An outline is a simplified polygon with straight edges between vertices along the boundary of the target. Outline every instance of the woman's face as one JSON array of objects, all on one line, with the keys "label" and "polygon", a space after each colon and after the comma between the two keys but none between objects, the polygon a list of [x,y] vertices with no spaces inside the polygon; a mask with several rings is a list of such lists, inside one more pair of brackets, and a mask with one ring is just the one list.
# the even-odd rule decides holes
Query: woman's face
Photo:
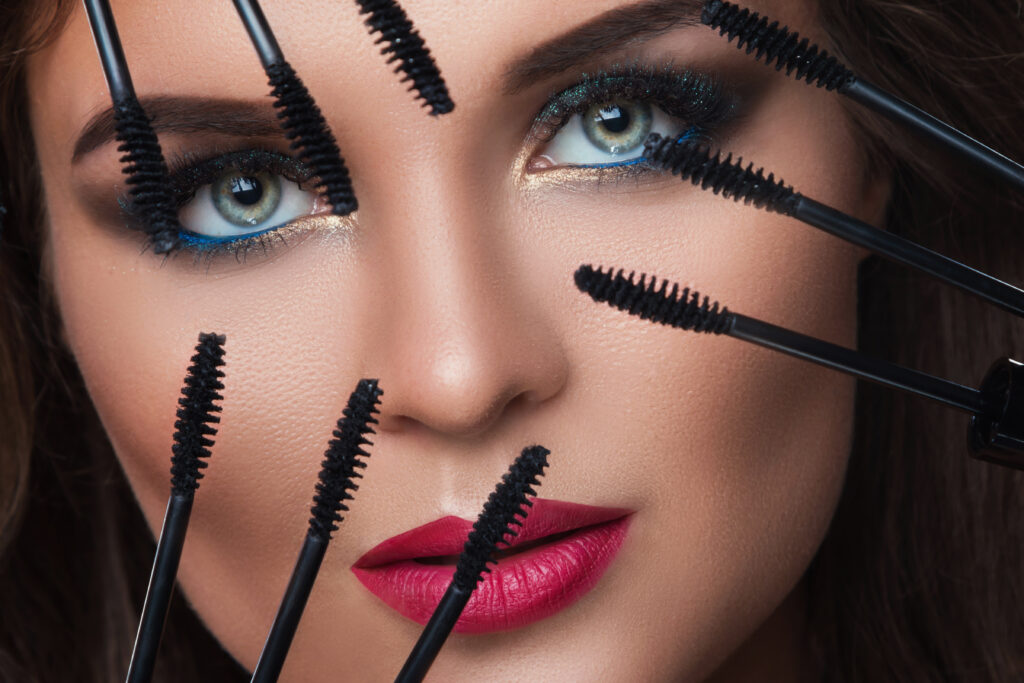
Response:
[{"label": "woman's face", "polygon": [[[183,189],[181,221],[196,234],[170,259],[143,250],[143,234],[127,227],[117,202],[126,185],[105,117],[111,103],[83,10],[77,9],[62,36],[30,64],[31,109],[49,211],[49,263],[69,345],[145,516],[158,529],[168,492],[170,446],[182,379],[200,330],[227,335],[222,423],[196,502],[179,577],[188,600],[223,645],[246,667],[254,667],[302,541],[321,457],[349,394],[361,377],[378,377],[385,395],[365,477],[329,550],[284,670],[289,681],[387,680],[400,668],[436,598],[437,577],[450,575],[463,530],[450,516],[470,521],[521,448],[541,443],[552,451],[538,497],[551,502],[535,508],[547,534],[538,547],[503,559],[436,662],[436,680],[624,680],[737,678],[745,665],[787,676],[799,658],[799,580],[824,536],[841,487],[851,431],[853,381],[743,342],[649,325],[591,300],[577,291],[571,274],[583,262],[652,273],[685,283],[741,312],[845,345],[854,344],[856,250],[791,220],[731,202],[629,161],[648,131],[700,135],[773,171],[808,196],[874,221],[882,203],[836,97],[778,75],[696,22],[700,4],[689,0],[403,2],[440,66],[457,109],[431,118],[385,62],[352,2],[266,2],[264,9],[286,55],[318,101],[351,171],[360,209],[346,219],[325,215],[276,126],[265,75],[231,3],[183,0],[153,4],[114,0],[113,7],[135,83]],[[750,5],[822,41],[812,4],[763,0]],[[652,99],[628,99],[615,88],[647,78]],[[680,78],[699,85],[704,99],[679,102]]]}]

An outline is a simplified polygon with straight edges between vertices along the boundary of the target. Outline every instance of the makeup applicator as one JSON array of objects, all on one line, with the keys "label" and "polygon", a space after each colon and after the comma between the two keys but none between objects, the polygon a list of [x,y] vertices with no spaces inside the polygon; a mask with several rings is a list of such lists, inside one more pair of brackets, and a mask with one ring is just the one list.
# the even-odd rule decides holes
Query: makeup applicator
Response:
[{"label": "makeup applicator", "polygon": [[802,195],[770,173],[766,178],[763,167],[754,172],[752,162],[744,168],[741,157],[733,160],[731,153],[723,159],[720,152],[712,155],[710,149],[698,141],[674,140],[653,133],[645,141],[644,158],[650,163],[670,171],[681,178],[721,196],[792,217],[835,236],[932,275],[948,283],[977,295],[1019,316],[1024,316],[1024,291],[887,231],[881,230],[833,208]]},{"label": "makeup applicator", "polygon": [[335,140],[314,99],[285,58],[260,6],[256,0],[234,0],[234,4],[253,43],[272,87],[272,96],[287,137],[292,140],[291,149],[299,152],[300,157],[312,166],[335,215],[343,216],[357,210],[357,203],[349,174]]},{"label": "makeup applicator", "polygon": [[664,281],[659,286],[657,278],[644,275],[635,283],[633,273],[625,277],[623,269],[603,271],[584,264],[574,274],[576,286],[597,302],[604,302],[639,318],[684,330],[728,335],[859,377],[924,397],[973,415],[968,432],[969,450],[974,457],[1017,469],[1024,469],[1024,365],[1011,359],[1003,359],[993,365],[978,390],[878,359],[871,358],[849,349],[733,312],[687,288]]},{"label": "makeup applicator", "polygon": [[409,90],[416,90],[419,98],[424,100],[423,106],[431,106],[431,116],[452,112],[454,106],[439,70],[423,40],[404,11],[395,0],[355,0],[360,8],[360,14],[370,14],[365,23],[373,34],[377,32],[381,34],[376,43],[386,43],[380,53],[390,56],[387,63],[398,62],[394,73],[405,72],[401,82],[412,81]]},{"label": "makeup applicator", "polygon": [[359,457],[370,457],[364,446],[372,445],[365,435],[375,433],[370,425],[378,423],[374,417],[382,392],[374,379],[362,379],[352,393],[327,449],[316,487],[308,530],[291,577],[251,680],[255,683],[266,683],[277,681],[331,538],[342,518],[339,511],[349,511],[343,501],[352,499],[350,492],[359,488],[352,480],[363,477],[355,470],[366,467]]},{"label": "makeup applicator", "polygon": [[91,28],[113,104],[116,138],[121,143],[117,150],[126,154],[121,157],[122,172],[128,176],[126,182],[130,186],[131,212],[143,220],[149,241],[156,255],[174,251],[181,230],[167,167],[157,136],[136,96],[109,2],[105,0],[84,0]]},{"label": "makeup applicator", "polygon": [[184,384],[177,412],[171,462],[171,491],[155,555],[147,593],[126,680],[130,683],[145,683],[151,680],[174,585],[196,491],[203,476],[200,470],[206,467],[216,429],[211,426],[221,420],[212,413],[222,410],[215,402],[223,398],[218,392],[225,387],[221,384],[225,337],[221,335],[202,333],[199,338]]},{"label": "makeup applicator", "polygon": [[482,578],[482,573],[492,571],[485,565],[498,562],[492,558],[499,544],[506,544],[506,537],[518,535],[511,525],[523,526],[517,516],[526,519],[526,508],[534,504],[525,497],[537,495],[532,486],[539,486],[550,451],[541,446],[532,446],[524,449],[489,497],[468,538],[458,561],[453,579],[397,677],[395,683],[413,683],[422,681]]},{"label": "makeup applicator", "polygon": [[855,75],[835,58],[805,38],[800,40],[799,35],[758,14],[721,0],[711,0],[705,4],[701,18],[702,22],[730,40],[737,38],[737,49],[746,46],[747,55],[756,52],[755,58],[770,66],[774,63],[777,71],[785,67],[787,75],[795,74],[797,79],[838,92],[907,128],[917,132],[938,145],[1021,190],[1024,190],[1024,166],[1002,155],[918,108]]}]

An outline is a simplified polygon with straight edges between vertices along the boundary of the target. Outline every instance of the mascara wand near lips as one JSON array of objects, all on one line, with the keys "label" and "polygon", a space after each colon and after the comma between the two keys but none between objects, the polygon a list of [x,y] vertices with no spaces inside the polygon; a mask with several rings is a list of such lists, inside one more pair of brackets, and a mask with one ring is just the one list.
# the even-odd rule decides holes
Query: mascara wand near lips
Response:
[{"label": "mascara wand near lips", "polygon": [[451,582],[396,679],[396,683],[415,683],[422,681],[482,578],[483,572],[491,572],[486,564],[498,561],[493,557],[499,544],[508,544],[508,538],[518,536],[512,526],[522,526],[522,521],[516,517],[526,518],[528,508],[534,504],[526,498],[537,494],[532,486],[538,486],[547,464],[548,450],[541,446],[533,446],[524,449],[489,497],[479,517],[467,539]]}]

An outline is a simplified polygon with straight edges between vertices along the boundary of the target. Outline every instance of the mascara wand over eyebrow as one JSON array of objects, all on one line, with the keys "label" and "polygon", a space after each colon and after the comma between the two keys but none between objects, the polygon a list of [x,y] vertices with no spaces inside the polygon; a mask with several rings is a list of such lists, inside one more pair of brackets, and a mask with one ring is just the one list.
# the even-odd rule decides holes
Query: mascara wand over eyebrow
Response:
[{"label": "mascara wand over eyebrow", "polygon": [[401,82],[411,81],[410,91],[416,90],[419,98],[424,100],[423,106],[431,106],[431,115],[439,115],[451,112],[455,106],[449,95],[446,85],[437,66],[423,40],[404,11],[395,0],[355,0],[360,8],[360,14],[370,14],[365,22],[371,33],[381,33],[376,43],[388,43],[380,50],[383,55],[389,55],[388,63],[398,62],[394,73],[405,72]]},{"label": "mascara wand over eyebrow", "polygon": [[145,219],[145,229],[155,253],[160,254],[172,252],[177,246],[181,229],[168,175],[168,169],[157,137],[146,114],[136,96],[112,12],[108,0],[84,0],[91,28],[113,103],[115,138],[121,143],[117,150],[126,153],[120,159],[130,190],[132,213]]},{"label": "mascara wand over eyebrow", "polygon": [[306,87],[285,58],[264,14],[256,0],[232,0],[259,56],[272,88],[275,108],[282,110],[278,114],[287,137],[292,140],[291,148],[299,152],[301,158],[312,166],[333,209],[333,213],[342,217],[357,210],[357,202],[348,171],[335,140],[319,108]]}]

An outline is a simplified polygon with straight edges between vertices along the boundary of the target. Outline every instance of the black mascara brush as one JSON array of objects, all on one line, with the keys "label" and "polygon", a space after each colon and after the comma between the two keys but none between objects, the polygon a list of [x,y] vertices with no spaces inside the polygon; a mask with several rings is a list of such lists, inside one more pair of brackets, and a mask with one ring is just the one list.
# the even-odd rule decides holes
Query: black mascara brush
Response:
[{"label": "black mascara brush", "polygon": [[151,680],[192,509],[195,492],[203,475],[200,470],[205,469],[216,430],[211,425],[221,421],[213,413],[222,409],[213,402],[223,400],[218,392],[225,387],[221,384],[225,337],[221,335],[202,333],[199,338],[182,390],[175,427],[171,472],[171,491],[155,556],[146,597],[126,680],[130,683],[145,683]]},{"label": "black mascara brush", "polygon": [[395,72],[405,74],[401,82],[412,81],[409,90],[416,90],[418,97],[424,100],[423,106],[430,106],[432,116],[451,112],[455,108],[439,70],[423,40],[402,8],[395,0],[355,0],[360,8],[360,14],[370,14],[365,23],[372,33],[381,33],[376,43],[386,43],[380,53],[390,56],[387,63],[397,62]]},{"label": "black mascara brush", "polygon": [[348,215],[358,208],[349,173],[334,138],[320,110],[310,93],[285,58],[260,6],[256,0],[233,0],[236,8],[255,47],[271,85],[275,108],[279,109],[278,115],[293,150],[297,151],[302,159],[312,166],[335,215]]},{"label": "black mascara brush", "polygon": [[113,103],[116,139],[120,142],[118,151],[125,153],[120,160],[130,188],[131,212],[145,222],[145,231],[155,253],[160,254],[171,252],[176,248],[181,230],[166,163],[157,137],[136,96],[111,9],[108,0],[84,0],[93,35]]},{"label": "black mascara brush", "polygon": [[1017,315],[1024,316],[1024,290],[1020,289],[889,232],[879,229],[833,208],[802,195],[770,173],[765,177],[763,167],[754,172],[752,163],[744,167],[741,157],[733,160],[731,153],[723,159],[720,152],[713,154],[710,149],[699,141],[675,140],[651,133],[645,144],[645,160],[714,193],[761,208],[792,217],[835,236],[932,275],[950,284],[975,294]]},{"label": "black mascara brush", "polygon": [[701,19],[703,23],[727,37],[730,42],[737,37],[737,48],[746,47],[747,54],[756,53],[755,57],[770,66],[774,63],[776,70],[786,69],[787,76],[795,73],[796,78],[829,90],[834,90],[902,125],[921,134],[933,142],[1022,190],[1024,186],[1024,166],[1002,155],[929,114],[857,76],[829,54],[799,35],[757,13],[722,0],[711,0],[705,4]]},{"label": "black mascara brush", "polygon": [[362,476],[355,470],[366,467],[359,457],[369,457],[369,453],[362,447],[372,445],[365,435],[375,433],[370,425],[378,423],[374,417],[382,392],[377,385],[377,380],[362,379],[352,393],[327,449],[319,476],[307,533],[296,564],[251,680],[260,683],[277,681],[332,535],[342,520],[341,511],[347,512],[348,508],[343,501],[352,499],[350,492],[358,488],[353,480]]},{"label": "black mascara brush", "polygon": [[634,274],[624,275],[624,271],[602,270],[583,264],[574,275],[576,286],[592,298],[645,320],[689,331],[728,335],[865,379],[927,398],[971,414],[972,418],[968,439],[971,451],[976,457],[1024,470],[1024,366],[1009,359],[998,362],[984,379],[981,391],[915,370],[866,356],[846,348],[733,312],[687,288],[680,290],[679,286],[642,275],[637,283]]},{"label": "black mascara brush", "polygon": [[507,536],[517,536],[511,525],[523,526],[517,516],[525,518],[527,514],[525,507],[534,504],[525,497],[537,495],[532,486],[539,486],[550,451],[541,446],[532,446],[524,449],[489,497],[468,538],[458,561],[453,579],[397,677],[395,683],[411,683],[422,681],[453,628],[485,571],[490,572],[487,562],[496,563],[492,557],[500,544],[505,544]]}]

